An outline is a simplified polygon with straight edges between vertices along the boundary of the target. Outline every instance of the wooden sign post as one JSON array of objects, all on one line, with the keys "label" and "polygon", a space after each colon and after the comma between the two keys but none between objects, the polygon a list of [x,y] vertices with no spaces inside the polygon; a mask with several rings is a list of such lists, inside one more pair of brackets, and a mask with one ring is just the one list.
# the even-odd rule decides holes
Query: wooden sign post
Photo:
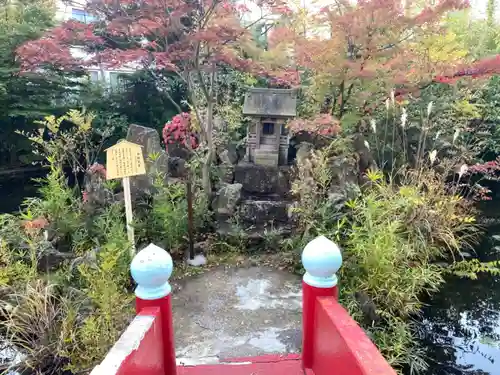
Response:
[{"label": "wooden sign post", "polygon": [[130,184],[130,177],[140,175],[146,174],[144,159],[142,152],[141,146],[128,141],[122,141],[106,149],[106,177],[108,180],[122,178],[124,193],[126,218],[127,232],[128,239],[132,245],[131,254],[135,255],[135,243],[134,230],[132,226],[133,217]]}]

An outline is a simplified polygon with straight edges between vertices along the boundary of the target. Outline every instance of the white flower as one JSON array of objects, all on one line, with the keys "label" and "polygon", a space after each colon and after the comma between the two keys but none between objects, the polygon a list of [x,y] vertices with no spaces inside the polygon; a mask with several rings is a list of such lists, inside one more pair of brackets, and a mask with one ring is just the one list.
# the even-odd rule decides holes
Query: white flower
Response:
[{"label": "white flower", "polygon": [[459,179],[467,172],[468,168],[469,167],[465,164],[463,164],[460,168],[458,173],[459,175]]},{"label": "white flower", "polygon": [[432,150],[429,154],[429,158],[432,166],[432,164],[433,164],[436,158],[437,154],[437,150]]},{"label": "white flower", "polygon": [[454,134],[453,139],[453,145],[458,138],[460,133],[460,129],[458,128],[457,128]]},{"label": "white flower", "polygon": [[365,147],[369,150],[370,150],[370,148],[369,144],[365,139],[364,143]]},{"label": "white flower", "polygon": [[401,127],[404,129],[406,125],[407,117],[407,113],[405,108],[402,108],[401,121]]},{"label": "white flower", "polygon": [[371,128],[374,133],[376,133],[376,123],[374,119],[371,119],[370,122]]},{"label": "white flower", "polygon": [[431,102],[433,101],[429,102],[427,109],[427,116],[429,117],[432,111],[433,102]]}]

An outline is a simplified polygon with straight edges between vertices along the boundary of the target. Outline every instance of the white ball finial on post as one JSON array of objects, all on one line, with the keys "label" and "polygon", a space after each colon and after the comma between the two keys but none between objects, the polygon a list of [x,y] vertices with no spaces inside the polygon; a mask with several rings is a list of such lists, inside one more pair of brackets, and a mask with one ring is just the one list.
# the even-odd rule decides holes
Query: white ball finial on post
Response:
[{"label": "white ball finial on post", "polygon": [[302,280],[308,285],[319,288],[331,288],[336,286],[338,281],[336,274],[342,264],[342,257],[340,249],[335,243],[323,236],[319,236],[306,245],[302,253],[302,262],[306,272]]},{"label": "white ball finial on post", "polygon": [[155,300],[165,297],[170,294],[171,290],[169,279],[173,270],[173,262],[170,254],[163,249],[153,244],[151,244],[136,254],[131,263],[131,273],[134,280],[138,283],[135,293],[138,298],[145,300]]}]

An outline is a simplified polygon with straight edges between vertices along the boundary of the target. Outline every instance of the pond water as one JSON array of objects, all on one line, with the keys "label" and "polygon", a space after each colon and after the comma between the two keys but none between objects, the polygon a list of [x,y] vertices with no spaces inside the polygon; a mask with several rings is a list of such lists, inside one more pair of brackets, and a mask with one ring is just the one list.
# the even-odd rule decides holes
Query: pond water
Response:
[{"label": "pond water", "polygon": [[[483,275],[477,280],[464,279],[455,277],[449,279],[440,292],[432,296],[428,305],[423,312],[423,323],[420,330],[421,336],[421,341],[427,352],[427,361],[430,366],[427,375],[500,375],[500,276]],[[494,249],[500,242],[493,239],[492,235],[500,235],[500,225],[489,227],[483,239],[476,250],[482,261],[495,260],[500,259],[499,251]]]},{"label": "pond water", "polygon": [[33,197],[37,195],[37,183],[33,182],[33,178],[41,177],[45,174],[45,170],[41,169],[31,169],[24,172],[11,174],[5,173],[0,176],[0,213],[10,213],[19,211],[19,207],[25,198],[29,197]]}]

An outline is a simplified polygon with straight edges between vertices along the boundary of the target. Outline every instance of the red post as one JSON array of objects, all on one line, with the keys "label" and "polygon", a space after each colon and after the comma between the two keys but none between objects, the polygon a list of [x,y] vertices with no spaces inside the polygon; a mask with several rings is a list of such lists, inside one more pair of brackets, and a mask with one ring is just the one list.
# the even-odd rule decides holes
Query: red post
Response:
[{"label": "red post", "polygon": [[164,375],[176,375],[176,366],[175,345],[173,323],[171,297],[171,287],[168,281],[172,273],[173,267],[173,262],[171,257],[166,251],[155,245],[151,244],[136,255],[133,260],[131,266],[131,272],[134,279],[138,284],[135,291],[136,297],[136,312],[139,313],[142,309],[150,307],[156,307],[160,308],[162,335]]},{"label": "red post", "polygon": [[311,369],[313,364],[314,342],[314,332],[318,332],[315,328],[315,312],[316,302],[319,297],[333,296],[338,300],[338,295],[337,278],[335,274],[339,269],[342,263],[342,259],[340,250],[337,245],[323,236],[320,236],[308,243],[304,249],[302,255],[302,262],[306,272],[303,278],[303,330],[302,353],[302,364],[304,369]]},{"label": "red post", "polygon": [[302,284],[303,290],[303,335],[302,362],[304,368],[312,368],[313,360],[313,347],[315,327],[315,311],[316,301],[318,297],[331,296],[338,298],[338,292],[337,287],[327,288],[319,288],[308,285],[304,280]]}]

